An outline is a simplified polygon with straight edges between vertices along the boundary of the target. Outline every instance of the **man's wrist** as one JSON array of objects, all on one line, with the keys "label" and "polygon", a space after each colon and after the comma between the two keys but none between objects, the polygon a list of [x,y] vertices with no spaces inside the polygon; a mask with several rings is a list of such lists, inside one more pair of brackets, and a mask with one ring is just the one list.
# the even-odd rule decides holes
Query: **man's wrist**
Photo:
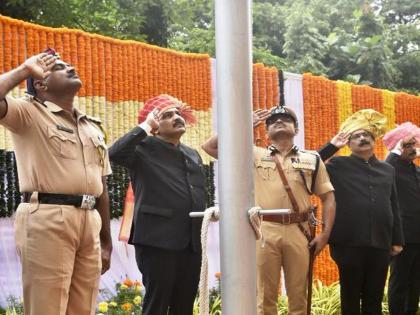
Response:
[{"label": "man's wrist", "polygon": [[19,75],[23,82],[24,79],[25,80],[31,76],[31,72],[30,71],[25,64],[21,64],[15,69],[18,71]]},{"label": "man's wrist", "polygon": [[400,156],[402,153],[401,149],[397,148],[395,148],[391,150],[391,152]]},{"label": "man's wrist", "polygon": [[150,136],[151,134],[152,127],[145,121],[141,123],[138,126],[144,130],[147,134],[148,135]]}]

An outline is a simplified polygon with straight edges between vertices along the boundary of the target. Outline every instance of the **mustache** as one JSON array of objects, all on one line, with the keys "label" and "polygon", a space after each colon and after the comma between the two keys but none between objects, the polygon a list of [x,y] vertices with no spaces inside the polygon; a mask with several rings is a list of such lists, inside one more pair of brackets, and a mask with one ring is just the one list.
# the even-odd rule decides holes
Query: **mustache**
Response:
[{"label": "mustache", "polygon": [[185,122],[184,121],[180,119],[176,119],[174,122],[173,126],[175,127],[179,125],[184,126],[185,126]]},{"label": "mustache", "polygon": [[366,144],[370,144],[370,142],[366,140],[361,140],[359,144],[359,146],[362,146]]}]

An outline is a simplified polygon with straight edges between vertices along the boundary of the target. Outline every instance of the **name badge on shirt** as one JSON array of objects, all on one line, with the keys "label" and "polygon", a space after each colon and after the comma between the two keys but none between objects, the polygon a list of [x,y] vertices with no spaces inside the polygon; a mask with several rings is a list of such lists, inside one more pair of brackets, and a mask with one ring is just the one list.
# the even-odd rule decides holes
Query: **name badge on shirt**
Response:
[{"label": "name badge on shirt", "polygon": [[312,161],[302,160],[299,158],[292,157],[291,160],[293,169],[302,169],[311,170],[315,170],[315,165]]},{"label": "name badge on shirt", "polygon": [[65,132],[73,134],[74,132],[75,131],[67,127],[61,125],[57,125],[57,129]]},{"label": "name badge on shirt", "polygon": [[266,162],[274,162],[273,157],[271,156],[265,156],[267,157],[263,157],[262,156],[261,161]]}]

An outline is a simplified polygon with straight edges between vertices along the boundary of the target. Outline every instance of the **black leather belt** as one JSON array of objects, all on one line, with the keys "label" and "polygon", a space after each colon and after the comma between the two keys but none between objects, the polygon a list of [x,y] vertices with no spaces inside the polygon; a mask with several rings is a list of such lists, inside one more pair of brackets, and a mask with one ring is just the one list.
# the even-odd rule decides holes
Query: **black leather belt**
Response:
[{"label": "black leather belt", "polygon": [[[97,201],[95,197],[91,195],[69,195],[65,194],[43,193],[38,193],[38,199],[39,203],[44,204],[70,205],[78,208],[87,209],[91,210],[95,208]],[[30,202],[30,197],[31,199],[32,192],[24,192],[22,195],[22,202]]]}]

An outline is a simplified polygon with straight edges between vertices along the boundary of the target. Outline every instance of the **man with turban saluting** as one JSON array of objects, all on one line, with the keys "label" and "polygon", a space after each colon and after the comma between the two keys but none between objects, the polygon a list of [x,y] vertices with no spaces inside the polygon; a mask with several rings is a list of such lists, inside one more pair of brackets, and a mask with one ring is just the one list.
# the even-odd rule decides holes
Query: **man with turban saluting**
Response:
[{"label": "man with turban saluting", "polygon": [[[341,125],[341,131],[349,134],[348,146],[353,154],[349,156],[332,157],[326,165],[331,181],[335,189],[336,209],[336,218],[329,240],[331,255],[338,267],[340,279],[341,311],[343,315],[358,315],[363,314],[382,315],[381,305],[388,268],[390,255],[394,256],[402,251],[403,239],[395,181],[395,172],[393,167],[386,163],[378,160],[374,155],[375,139],[382,136],[385,132],[386,117],[371,109],[362,109],[351,116]],[[330,143],[325,149],[331,146]]]},{"label": "man with turban saluting", "polygon": [[186,124],[193,124],[195,120],[189,107],[177,99],[168,95],[161,95],[147,101],[144,107],[139,114],[139,125],[115,142],[108,152],[112,161],[125,167],[129,170],[135,198],[133,225],[128,242],[135,246],[137,264],[142,274],[146,292],[143,307],[143,315],[165,315],[169,314],[176,315],[191,315],[198,286],[201,260],[200,236],[201,219],[189,219],[189,211],[204,211],[206,198],[205,179],[201,157],[197,151],[181,143],[181,138],[186,131]]},{"label": "man with turban saluting", "polygon": [[418,309],[420,290],[420,235],[419,231],[420,223],[420,167],[416,166],[413,161],[416,157],[420,157],[420,128],[410,122],[405,122],[385,135],[383,141],[387,148],[391,151],[385,160],[395,168],[396,176],[396,183],[401,214],[405,243],[404,249],[402,253],[392,258],[391,263],[391,273],[389,282],[388,297],[390,312],[391,315],[415,315]]}]

